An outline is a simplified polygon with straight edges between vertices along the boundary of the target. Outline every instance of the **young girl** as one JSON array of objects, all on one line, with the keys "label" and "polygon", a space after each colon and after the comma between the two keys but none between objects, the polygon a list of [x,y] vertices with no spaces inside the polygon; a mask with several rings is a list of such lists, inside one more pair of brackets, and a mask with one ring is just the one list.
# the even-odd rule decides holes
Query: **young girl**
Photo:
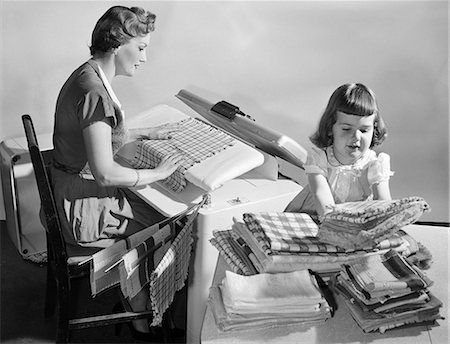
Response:
[{"label": "young girl", "polygon": [[379,113],[375,95],[368,87],[359,83],[352,83],[340,86],[333,93],[319,123],[318,129],[310,138],[313,144],[308,154],[305,170],[309,183],[287,207],[285,212],[300,212],[321,216],[330,210],[331,206],[339,203],[371,199],[386,200],[391,199],[389,184],[390,176],[394,174],[390,169],[390,157],[385,153],[376,154],[371,148],[382,143],[386,137],[387,133],[385,125]]}]

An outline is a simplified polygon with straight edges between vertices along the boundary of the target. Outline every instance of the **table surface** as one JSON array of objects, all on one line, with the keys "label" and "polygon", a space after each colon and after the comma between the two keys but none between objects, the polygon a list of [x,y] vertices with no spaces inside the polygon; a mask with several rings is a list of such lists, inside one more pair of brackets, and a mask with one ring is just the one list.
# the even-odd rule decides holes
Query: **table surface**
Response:
[{"label": "table surface", "polygon": [[[364,333],[351,316],[340,296],[336,297],[338,307],[333,317],[321,325],[305,328],[298,326],[291,326],[260,330],[229,332],[218,332],[212,313],[208,307],[205,316],[202,331],[201,340],[203,344],[263,343],[368,343],[376,342],[383,343],[449,343],[449,328],[448,324],[449,314],[448,302],[449,298],[449,262],[448,258],[449,236],[449,227],[410,225],[403,229],[428,248],[433,256],[433,263],[430,269],[424,272],[434,283],[429,290],[444,303],[440,313],[447,319],[438,321],[439,326],[417,326],[392,329],[382,334],[378,332],[372,333]],[[223,260],[219,259],[213,283],[217,284],[222,280],[227,266]]]}]

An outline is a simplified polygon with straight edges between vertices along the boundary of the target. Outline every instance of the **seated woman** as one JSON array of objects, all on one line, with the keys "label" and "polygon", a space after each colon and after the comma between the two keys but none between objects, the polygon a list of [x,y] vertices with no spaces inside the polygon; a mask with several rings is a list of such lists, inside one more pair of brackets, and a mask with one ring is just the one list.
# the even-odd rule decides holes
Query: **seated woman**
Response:
[{"label": "seated woman", "polygon": [[[148,184],[169,177],[179,165],[181,157],[176,155],[164,158],[156,168],[138,170],[122,166],[114,160],[114,155],[125,142],[140,137],[146,137],[150,139],[163,139],[168,137],[171,129],[150,128],[128,131],[125,125],[124,113],[111,85],[116,76],[133,76],[146,60],[146,51],[149,45],[150,34],[154,29],[155,15],[141,8],[133,7],[113,6],[98,21],[93,31],[90,49],[92,57],[73,72],[63,86],[57,100],[53,135],[54,153],[52,180],[57,208],[61,222],[64,239],[70,245],[77,245],[87,247],[107,247],[119,239],[125,237],[162,220],[162,216],[129,191],[128,187]],[[146,310],[148,291],[142,290],[136,297],[129,301],[134,311]],[[133,321],[133,335],[144,337],[150,331],[146,319]]]}]

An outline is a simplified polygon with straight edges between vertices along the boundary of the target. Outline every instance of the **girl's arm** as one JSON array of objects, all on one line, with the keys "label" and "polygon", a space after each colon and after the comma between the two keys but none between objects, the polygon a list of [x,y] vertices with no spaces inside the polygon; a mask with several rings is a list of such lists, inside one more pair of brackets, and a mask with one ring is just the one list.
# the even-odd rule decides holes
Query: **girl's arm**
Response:
[{"label": "girl's arm", "polygon": [[137,170],[122,166],[114,161],[111,142],[112,131],[110,126],[104,122],[95,122],[83,130],[83,136],[88,158],[90,169],[97,183],[103,186],[121,186],[126,187],[144,185],[166,178],[172,174],[180,164],[182,158],[180,155],[176,155],[162,159],[160,165],[153,169],[141,169]]},{"label": "girl's arm", "polygon": [[385,153],[380,153],[377,159],[371,162],[368,169],[368,182],[372,189],[374,200],[391,200],[391,197],[389,183],[390,177],[394,174],[390,168],[390,156]]},{"label": "girl's arm", "polygon": [[316,206],[316,210],[319,216],[323,215],[330,210],[329,207],[335,205],[334,197],[333,196],[327,180],[325,176],[321,174],[317,173],[311,173],[307,175],[309,184]]},{"label": "girl's arm", "polygon": [[373,194],[375,200],[391,200],[391,197],[389,184],[389,180],[385,180],[375,184],[372,186]]}]

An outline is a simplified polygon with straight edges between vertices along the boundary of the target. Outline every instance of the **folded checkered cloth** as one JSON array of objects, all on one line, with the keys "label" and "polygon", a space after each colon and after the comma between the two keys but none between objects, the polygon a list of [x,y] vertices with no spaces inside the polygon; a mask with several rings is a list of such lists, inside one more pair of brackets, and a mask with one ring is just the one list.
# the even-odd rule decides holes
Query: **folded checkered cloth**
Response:
[{"label": "folded checkered cloth", "polygon": [[137,144],[136,154],[130,162],[133,167],[138,169],[149,168],[155,168],[160,162],[163,157],[181,153],[183,157],[181,164],[175,172],[169,177],[163,180],[162,183],[171,189],[177,192],[181,192],[187,184],[184,175],[187,170],[194,165],[201,162],[225,149],[235,144],[236,140],[229,135],[201,121],[194,118],[188,118],[171,124],[171,126],[177,125],[179,130],[171,133],[172,138],[167,140],[140,140]]},{"label": "folded checkered cloth", "polygon": [[231,230],[217,230],[213,232],[213,236],[210,240],[211,243],[219,252],[233,272],[242,275],[252,275],[258,273],[258,272],[254,265],[258,265],[257,259],[249,248],[246,250],[243,245],[236,242]]},{"label": "folded checkered cloth", "polygon": [[355,260],[351,263],[345,266],[347,272],[352,278],[352,282],[356,283],[361,288],[369,293],[381,293],[385,295],[393,291],[400,290],[416,291],[427,288],[433,283],[428,277],[417,268],[411,265],[394,250],[390,250],[382,255],[376,255]]},{"label": "folded checkered cloth", "polygon": [[254,236],[260,245],[261,249],[267,254],[276,254],[284,252],[289,253],[301,252],[308,253],[318,252],[319,253],[343,253],[348,251],[343,248],[328,244],[320,240],[317,236],[319,228],[309,215],[305,213],[261,212],[259,213],[244,213],[243,218],[244,222],[249,230]]},{"label": "folded checkered cloth", "polygon": [[429,206],[422,197],[407,197],[396,200],[372,200],[357,202],[348,202],[339,204],[333,207],[333,210],[324,215],[318,234],[318,238],[322,241],[326,243],[348,249],[356,249],[373,246],[393,234],[401,228],[418,220],[424,212],[429,211]]}]

